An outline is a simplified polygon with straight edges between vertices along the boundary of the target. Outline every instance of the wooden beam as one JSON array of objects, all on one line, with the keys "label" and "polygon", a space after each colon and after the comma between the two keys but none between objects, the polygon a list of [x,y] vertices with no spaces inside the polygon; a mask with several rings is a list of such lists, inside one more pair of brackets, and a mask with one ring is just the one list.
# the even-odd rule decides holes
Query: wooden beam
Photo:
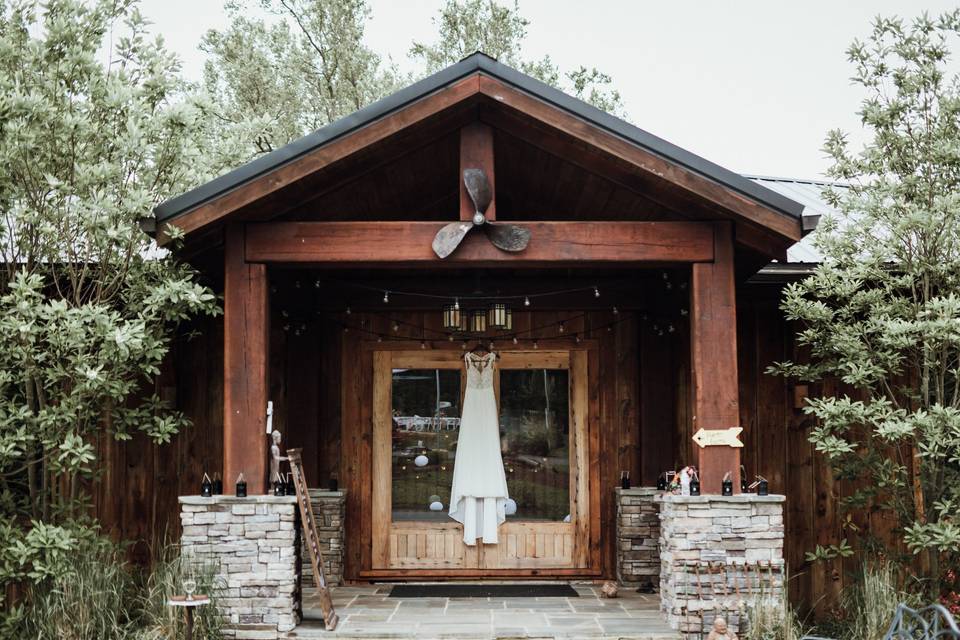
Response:
[{"label": "wooden beam", "polygon": [[443,261],[432,252],[431,242],[443,223],[431,222],[289,222],[281,223],[248,224],[245,255],[247,262],[266,263],[303,263],[345,266],[362,265],[370,267],[425,266],[558,266],[574,263],[617,263],[624,266],[633,263],[676,263],[709,262],[714,256],[712,224],[691,222],[537,222],[515,223],[530,230],[532,239],[527,249],[516,254],[497,250],[482,233],[472,232],[455,252]]},{"label": "wooden beam", "polygon": [[227,226],[225,242],[224,311],[224,376],[223,465],[225,491],[233,492],[238,474],[244,473],[250,495],[264,493],[267,485],[267,441],[265,433],[265,419],[267,401],[268,341],[269,337],[268,288],[266,265],[247,263],[244,259],[244,230],[242,225],[235,224]]},{"label": "wooden beam", "polygon": [[496,220],[496,199],[493,131],[488,125],[478,122],[474,122],[460,130],[460,171],[458,176],[460,197],[460,220],[467,221],[472,220],[475,210],[472,202],[466,190],[463,178],[463,170],[470,168],[478,168],[483,170],[487,177],[493,194],[493,198],[486,212],[486,219],[491,220]]},{"label": "wooden beam", "polygon": [[674,163],[599,127],[489,76],[480,75],[480,92],[498,104],[528,115],[574,138],[580,143],[599,150],[630,163],[640,170],[669,181],[711,203],[772,230],[794,241],[799,241],[802,235],[801,221],[775,211],[752,199],[680,165]]},{"label": "wooden beam", "polygon": [[[692,266],[690,327],[691,349],[693,433],[701,429],[725,429],[739,425],[735,283],[734,278],[734,254],[731,223],[715,223],[715,260],[711,263],[697,263]],[[696,446],[703,494],[720,494],[723,475],[730,471],[733,480],[735,493],[740,491],[740,449],[728,446],[709,446],[701,448]]]}]

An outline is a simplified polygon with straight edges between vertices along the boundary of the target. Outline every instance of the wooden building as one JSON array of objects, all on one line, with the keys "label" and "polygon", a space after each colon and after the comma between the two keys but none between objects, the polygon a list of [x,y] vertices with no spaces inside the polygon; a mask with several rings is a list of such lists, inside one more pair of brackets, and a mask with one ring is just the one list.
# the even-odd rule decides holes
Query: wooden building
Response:
[{"label": "wooden building", "polygon": [[[704,492],[718,493],[722,475],[766,476],[773,492],[786,493],[787,557],[794,571],[804,571],[797,592],[810,599],[832,587],[819,568],[804,567],[802,552],[835,534],[835,490],[823,463],[812,456],[797,398],[806,392],[763,372],[771,362],[794,355],[790,330],[776,307],[783,278],[769,277],[771,260],[784,264],[788,252],[810,228],[802,203],[685,151],[478,53],[356,113],[156,208],[156,234],[162,244],[173,224],[186,234],[179,255],[196,265],[223,298],[224,316],[192,326],[200,335],[178,341],[173,359],[158,384],[196,423],[169,448],[104,444],[113,463],[98,500],[101,515],[125,537],[147,539],[176,520],[176,495],[196,493],[203,471],[222,473],[228,493],[240,471],[259,491],[267,488],[267,401],[287,447],[303,447],[310,484],[327,487],[332,477],[347,491],[345,576],[350,580],[509,576],[613,577],[616,509],[612,494],[626,471],[633,485],[655,485],[658,474],[690,463],[699,467]],[[496,391],[501,404],[503,453],[518,513],[501,528],[501,544],[465,547],[445,513],[459,400],[463,393],[462,354],[480,341],[501,354]],[[492,190],[486,221],[529,231],[529,246],[518,252],[503,251],[477,226],[448,258],[439,258],[432,248],[435,235],[447,223],[463,221],[468,229],[477,210],[464,184],[464,169],[482,169]],[[446,329],[443,308],[454,304],[465,318],[498,302],[513,312],[509,328]],[[740,426],[745,447],[696,446],[694,433]]]}]

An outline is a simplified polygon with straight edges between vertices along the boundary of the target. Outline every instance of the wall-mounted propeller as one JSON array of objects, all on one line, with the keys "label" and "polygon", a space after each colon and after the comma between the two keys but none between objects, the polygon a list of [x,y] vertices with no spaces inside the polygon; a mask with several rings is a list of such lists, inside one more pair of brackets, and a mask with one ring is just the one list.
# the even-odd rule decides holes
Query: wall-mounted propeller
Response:
[{"label": "wall-mounted propeller", "polygon": [[495,223],[487,220],[485,213],[492,200],[492,191],[486,175],[482,169],[470,168],[464,170],[463,175],[465,187],[476,211],[471,221],[461,221],[448,224],[441,228],[434,238],[432,245],[434,252],[441,258],[446,258],[459,246],[470,230],[476,227],[482,227],[491,243],[499,249],[509,252],[519,252],[526,248],[530,239],[530,231],[516,225]]}]

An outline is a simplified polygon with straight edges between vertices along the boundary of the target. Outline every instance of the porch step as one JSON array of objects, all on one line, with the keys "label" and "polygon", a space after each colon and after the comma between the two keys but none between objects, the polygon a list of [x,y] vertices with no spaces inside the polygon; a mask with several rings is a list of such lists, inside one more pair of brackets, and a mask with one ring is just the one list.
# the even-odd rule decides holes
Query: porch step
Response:
[{"label": "porch step", "polygon": [[473,625],[461,625],[451,624],[448,629],[439,628],[430,633],[415,629],[405,629],[385,630],[380,625],[375,629],[366,630],[359,628],[344,630],[326,631],[322,622],[308,621],[282,637],[291,640],[297,639],[304,640],[327,638],[389,639],[414,638],[426,640],[447,640],[453,638],[467,640],[569,640],[577,639],[594,640],[680,640],[678,633],[668,629],[662,631],[644,630],[642,622],[637,630],[610,632],[585,632],[581,630],[531,630],[527,632],[506,631],[501,634],[495,631],[483,632],[461,631],[463,627]]}]

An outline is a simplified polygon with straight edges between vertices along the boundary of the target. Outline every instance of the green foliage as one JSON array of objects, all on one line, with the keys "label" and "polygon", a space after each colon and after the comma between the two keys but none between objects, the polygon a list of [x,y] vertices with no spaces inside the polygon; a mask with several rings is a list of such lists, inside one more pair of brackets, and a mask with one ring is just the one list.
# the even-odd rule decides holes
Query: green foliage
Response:
[{"label": "green foliage", "polygon": [[82,490],[99,475],[98,444],[106,437],[125,441],[139,434],[157,443],[165,443],[189,422],[149,391],[179,322],[198,314],[217,312],[215,295],[196,281],[195,273],[157,248],[138,226],[160,201],[208,177],[201,135],[208,117],[205,102],[194,97],[179,78],[177,61],[158,43],[146,39],[144,23],[133,0],[51,0],[41,5],[37,2],[0,3],[0,217],[0,529],[0,589],[13,582],[38,595],[76,569],[77,553],[94,532]]},{"label": "green foliage", "polygon": [[517,0],[512,7],[500,4],[494,0],[448,0],[434,20],[438,30],[437,40],[432,45],[416,41],[411,48],[410,55],[423,63],[429,74],[477,52],[481,51],[542,81],[574,95],[601,109],[622,117],[625,113],[620,93],[612,88],[612,78],[596,69],[582,66],[564,74],[548,55],[539,60],[527,60],[522,55],[522,47],[530,22],[520,14]]},{"label": "green foliage", "polygon": [[[230,169],[256,155],[269,152],[357,110],[411,82],[416,78],[402,74],[363,43],[363,36],[371,12],[366,0],[228,0],[226,4],[231,21],[225,29],[207,31],[200,48],[208,55],[203,82],[214,116],[206,133],[206,144],[212,158],[207,167],[219,171]],[[525,60],[520,52],[530,22],[521,16],[517,4],[509,7],[490,0],[449,0],[436,17],[437,39],[433,44],[414,42],[409,55],[422,64],[425,74],[434,72],[480,50],[551,85],[567,91],[601,109],[622,116],[624,111],[620,94],[612,88],[612,78],[594,68],[580,67],[564,74],[548,56],[540,60]]]},{"label": "green foliage", "polygon": [[[898,515],[903,543],[920,556],[918,566],[924,578],[937,581],[939,561],[960,553],[960,282],[960,93],[956,78],[947,74],[950,46],[960,31],[960,11],[935,18],[923,16],[906,25],[900,19],[878,19],[868,42],[855,42],[847,53],[856,70],[854,80],[866,93],[859,115],[872,138],[862,150],[851,149],[843,132],[830,131],[824,148],[834,161],[831,175],[849,186],[827,190],[826,196],[840,213],[823,220],[814,238],[825,259],[812,276],[787,288],[781,305],[789,320],[798,322],[798,343],[810,352],[809,362],[780,362],[771,371],[810,381],[837,378],[846,386],[840,394],[811,400],[805,410],[819,420],[809,438],[853,491],[840,502],[845,510],[885,509]],[[899,545],[873,542],[886,557],[897,558]],[[814,556],[832,557],[829,551]]]},{"label": "green foliage", "polygon": [[170,596],[182,594],[182,581],[188,575],[197,581],[197,593],[211,596],[211,604],[196,609],[194,639],[219,640],[222,636],[222,613],[218,605],[221,587],[217,582],[217,567],[178,556],[176,547],[168,546],[161,549],[149,573],[144,577],[124,560],[124,549],[85,530],[77,532],[81,541],[75,555],[56,577],[33,586],[30,607],[21,607],[0,626],[3,637],[54,638],[68,640],[163,640],[184,638],[185,628],[182,609],[167,606]]},{"label": "green foliage", "polygon": [[805,629],[799,617],[789,601],[786,586],[778,596],[774,596],[761,589],[746,605],[745,625],[741,629],[741,636],[754,640],[800,640],[805,634]]}]

